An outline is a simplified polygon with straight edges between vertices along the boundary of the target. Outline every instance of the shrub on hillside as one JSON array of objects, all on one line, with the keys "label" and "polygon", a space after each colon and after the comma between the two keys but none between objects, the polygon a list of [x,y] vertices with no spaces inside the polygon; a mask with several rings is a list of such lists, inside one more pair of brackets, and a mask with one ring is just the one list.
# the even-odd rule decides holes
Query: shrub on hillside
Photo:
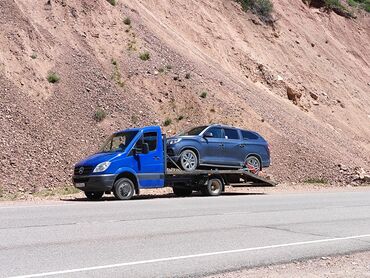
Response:
[{"label": "shrub on hillside", "polygon": [[150,59],[150,53],[146,51],[142,53],[139,55],[139,56],[141,60],[146,61]]},{"label": "shrub on hillside", "polygon": [[106,0],[113,6],[115,6],[117,4],[117,0]]},{"label": "shrub on hillside", "polygon": [[100,122],[104,120],[107,115],[107,114],[103,109],[99,108],[98,108],[95,113],[94,115],[94,119],[98,122]]},{"label": "shrub on hillside", "polygon": [[124,22],[125,25],[131,25],[131,19],[128,17],[126,17],[123,22]]},{"label": "shrub on hillside", "polygon": [[361,8],[368,12],[370,12],[370,0],[348,0],[348,3],[350,6],[357,7]]},{"label": "shrub on hillside", "polygon": [[273,5],[271,1],[272,0],[237,0],[241,5],[244,10],[247,11],[251,10],[254,14],[258,15],[261,20],[265,22],[271,22],[272,18],[271,14],[273,10]]},{"label": "shrub on hillside", "polygon": [[54,73],[49,73],[48,77],[47,78],[48,82],[51,83],[55,83],[59,82],[60,78],[58,74],[53,72]]},{"label": "shrub on hillside", "polygon": [[164,122],[164,126],[167,126],[171,125],[172,121],[170,118],[167,118]]}]

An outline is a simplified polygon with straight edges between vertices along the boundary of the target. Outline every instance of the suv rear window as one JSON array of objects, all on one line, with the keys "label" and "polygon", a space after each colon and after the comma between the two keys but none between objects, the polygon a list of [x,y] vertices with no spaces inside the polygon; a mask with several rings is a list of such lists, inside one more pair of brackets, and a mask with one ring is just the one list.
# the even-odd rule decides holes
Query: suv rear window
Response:
[{"label": "suv rear window", "polygon": [[252,139],[253,140],[257,140],[259,137],[255,134],[253,132],[247,131],[242,131],[242,135],[244,140]]},{"label": "suv rear window", "polygon": [[237,130],[233,129],[224,129],[225,133],[225,138],[228,139],[239,139],[239,135]]}]

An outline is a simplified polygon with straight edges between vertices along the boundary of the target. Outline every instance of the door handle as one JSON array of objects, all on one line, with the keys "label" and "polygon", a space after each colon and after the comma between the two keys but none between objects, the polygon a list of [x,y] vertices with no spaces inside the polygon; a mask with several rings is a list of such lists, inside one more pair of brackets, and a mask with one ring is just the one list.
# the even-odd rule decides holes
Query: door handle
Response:
[{"label": "door handle", "polygon": [[246,144],[240,144],[239,146],[242,148],[246,146]]},{"label": "door handle", "polygon": [[159,160],[161,158],[158,156],[154,156],[154,158],[153,156],[154,160]]},{"label": "door handle", "polygon": [[225,145],[222,143],[220,144],[218,145],[222,147]]}]

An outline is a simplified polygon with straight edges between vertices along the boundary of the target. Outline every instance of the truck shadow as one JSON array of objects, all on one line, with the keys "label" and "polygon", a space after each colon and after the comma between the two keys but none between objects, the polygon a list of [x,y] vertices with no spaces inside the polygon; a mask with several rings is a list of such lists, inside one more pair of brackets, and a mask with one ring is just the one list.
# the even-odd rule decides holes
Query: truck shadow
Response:
[{"label": "truck shadow", "polygon": [[[180,198],[178,199],[187,198],[201,197],[206,198],[218,198],[216,197],[208,196],[204,196],[200,193],[194,192],[191,196],[185,197],[179,197],[172,193],[162,194],[163,195],[145,194],[135,196],[130,200],[127,201],[135,200],[139,200],[158,199],[165,199]],[[221,195],[222,196],[242,196],[263,195],[268,195],[265,193],[258,193],[236,192],[226,192]],[[68,202],[83,201],[90,201],[86,198],[82,197],[77,197],[73,199],[64,199],[62,198],[59,200]],[[121,201],[116,199],[113,195],[106,195],[100,200],[95,202],[108,201]]]}]

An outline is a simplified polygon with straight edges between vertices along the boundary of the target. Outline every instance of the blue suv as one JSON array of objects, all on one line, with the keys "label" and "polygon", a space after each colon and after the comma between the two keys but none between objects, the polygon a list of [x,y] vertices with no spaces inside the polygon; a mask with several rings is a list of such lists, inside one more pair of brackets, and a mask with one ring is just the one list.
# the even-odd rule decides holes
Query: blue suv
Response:
[{"label": "blue suv", "polygon": [[256,132],[241,129],[229,126],[217,125],[211,125],[207,126],[199,126],[167,139],[167,154],[170,156],[169,163],[172,167],[180,166],[184,171],[193,171],[199,168],[246,168],[256,175],[264,167],[270,167],[270,153],[269,146],[266,140]]}]

